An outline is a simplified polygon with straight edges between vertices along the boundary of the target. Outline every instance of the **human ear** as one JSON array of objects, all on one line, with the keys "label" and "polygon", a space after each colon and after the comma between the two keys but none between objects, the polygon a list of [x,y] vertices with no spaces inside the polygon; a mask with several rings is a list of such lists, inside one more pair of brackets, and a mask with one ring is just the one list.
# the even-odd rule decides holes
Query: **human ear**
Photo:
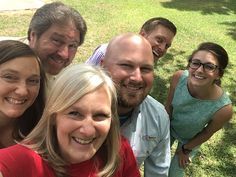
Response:
[{"label": "human ear", "polygon": [[31,31],[30,33],[29,46],[32,48],[34,48],[37,38],[36,32],[35,31]]}]

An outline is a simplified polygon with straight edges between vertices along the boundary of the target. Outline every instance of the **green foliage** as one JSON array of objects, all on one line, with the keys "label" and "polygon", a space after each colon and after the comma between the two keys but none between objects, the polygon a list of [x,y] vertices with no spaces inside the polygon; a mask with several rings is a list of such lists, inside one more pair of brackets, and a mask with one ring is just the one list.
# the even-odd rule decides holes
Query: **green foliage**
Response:
[{"label": "green foliage", "polygon": [[[234,0],[138,0],[63,0],[61,1],[79,10],[86,21],[88,26],[88,32],[86,36],[85,42],[79,49],[75,62],[83,62],[90,56],[95,48],[100,44],[108,41],[115,35],[125,32],[134,32],[138,33],[141,26],[147,19],[157,16],[162,16],[167,18],[174,22],[178,29],[177,35],[170,50],[164,58],[156,64],[155,69],[156,76],[151,94],[153,96],[164,104],[168,90],[170,78],[175,71],[186,68],[187,58],[196,47],[202,42],[209,41],[218,43],[223,46],[228,52],[230,59],[229,65],[222,80],[222,85],[224,89],[230,96],[234,106],[234,114],[236,110],[236,74],[235,70],[236,60],[236,1]],[[218,177],[222,176],[233,177],[236,173],[236,116],[234,115],[233,119],[221,130],[214,135],[211,139],[202,145],[198,156],[187,170],[186,176],[193,177],[211,176]],[[27,32],[27,25],[33,12],[28,10],[11,13],[0,13],[0,36],[25,36]]]}]

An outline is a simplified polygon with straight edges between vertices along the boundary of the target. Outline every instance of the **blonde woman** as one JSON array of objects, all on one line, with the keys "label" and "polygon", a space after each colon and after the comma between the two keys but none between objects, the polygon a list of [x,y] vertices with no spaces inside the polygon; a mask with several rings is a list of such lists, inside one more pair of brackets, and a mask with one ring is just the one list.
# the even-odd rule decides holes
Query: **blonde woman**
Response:
[{"label": "blonde woman", "polygon": [[93,66],[83,65],[74,65],[61,73],[51,89],[41,120],[37,126],[23,142],[9,148],[0,151],[0,171],[3,177],[16,176],[21,173],[21,177],[29,177],[33,176],[42,177],[63,177],[67,176],[90,177],[100,176],[105,177],[125,177],[129,176],[136,177],[140,176],[132,150],[125,139],[120,138],[118,117],[117,116],[117,110],[116,91],[112,81],[101,69]]}]

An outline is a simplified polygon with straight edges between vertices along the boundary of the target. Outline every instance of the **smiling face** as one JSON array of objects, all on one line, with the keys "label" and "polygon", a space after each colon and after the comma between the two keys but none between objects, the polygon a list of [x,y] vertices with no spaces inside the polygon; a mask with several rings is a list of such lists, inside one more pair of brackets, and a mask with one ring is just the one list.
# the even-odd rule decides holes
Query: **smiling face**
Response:
[{"label": "smiling face", "polygon": [[52,75],[56,75],[57,74],[64,68],[70,64],[75,56],[80,40],[80,34],[72,22],[69,22],[65,25],[60,25],[54,24],[38,38],[33,30],[31,33],[30,47],[34,49],[35,53],[36,52],[40,59],[46,72]]},{"label": "smiling face", "polygon": [[[212,72],[209,72],[205,71],[202,65],[199,68],[195,69],[193,69],[189,67],[189,82],[191,85],[198,86],[211,86],[214,82],[215,80],[220,78],[218,68],[214,69],[216,70]],[[207,51],[202,50],[195,53],[192,58],[192,61],[197,61],[205,64],[206,63],[210,63],[214,65],[219,66],[219,63],[216,57],[211,53]]]},{"label": "smiling face", "polygon": [[[109,71],[114,82],[116,83],[118,96],[118,100],[119,114],[122,114],[131,110],[136,106],[140,104],[145,98],[151,89],[154,77],[153,69],[154,61],[153,56],[150,45],[144,38],[135,36],[128,39],[124,39],[124,41],[116,42],[113,43],[104,59],[103,66]],[[121,107],[125,112],[121,113]]]},{"label": "smiling face", "polygon": [[23,114],[27,108],[28,108],[32,105],[38,94],[40,86],[40,72],[39,65],[35,57],[19,57],[6,62],[0,65],[0,116],[10,118],[17,118]]},{"label": "smiling face", "polygon": [[162,25],[158,25],[154,30],[148,33],[141,31],[140,34],[146,38],[149,42],[151,44],[154,57],[155,61],[159,60],[162,56],[164,56],[168,49],[171,45],[174,37],[175,35],[171,30],[167,28]]},{"label": "smiling face", "polygon": [[107,136],[110,129],[112,116],[111,107],[111,97],[108,93],[107,87],[103,86],[92,92],[87,94],[80,99],[74,104],[64,111],[60,112],[56,114],[56,129],[58,142],[62,156],[67,162],[72,163],[79,163],[91,159],[103,144]]}]

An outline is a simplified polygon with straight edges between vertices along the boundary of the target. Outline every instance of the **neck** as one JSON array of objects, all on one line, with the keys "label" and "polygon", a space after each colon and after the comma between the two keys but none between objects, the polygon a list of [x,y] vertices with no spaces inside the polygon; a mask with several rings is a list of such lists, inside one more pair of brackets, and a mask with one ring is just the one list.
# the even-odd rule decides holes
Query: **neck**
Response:
[{"label": "neck", "polygon": [[123,116],[129,114],[131,114],[129,113],[133,111],[133,108],[127,108],[119,106],[118,107],[118,114],[119,116]]},{"label": "neck", "polygon": [[215,84],[209,85],[204,87],[200,86],[194,86],[189,83],[188,84],[188,89],[191,95],[195,98],[205,100],[213,100],[219,98],[222,94],[222,89],[220,87]]},{"label": "neck", "polygon": [[3,118],[1,116],[0,121],[0,148],[4,148],[12,145],[16,143],[15,142],[13,138],[13,132],[15,125],[15,119]]},{"label": "neck", "polygon": [[0,149],[3,148],[5,148],[15,144],[15,142],[12,135],[13,131],[13,129],[9,128],[10,129],[1,130],[0,132],[1,136],[0,141]]}]

